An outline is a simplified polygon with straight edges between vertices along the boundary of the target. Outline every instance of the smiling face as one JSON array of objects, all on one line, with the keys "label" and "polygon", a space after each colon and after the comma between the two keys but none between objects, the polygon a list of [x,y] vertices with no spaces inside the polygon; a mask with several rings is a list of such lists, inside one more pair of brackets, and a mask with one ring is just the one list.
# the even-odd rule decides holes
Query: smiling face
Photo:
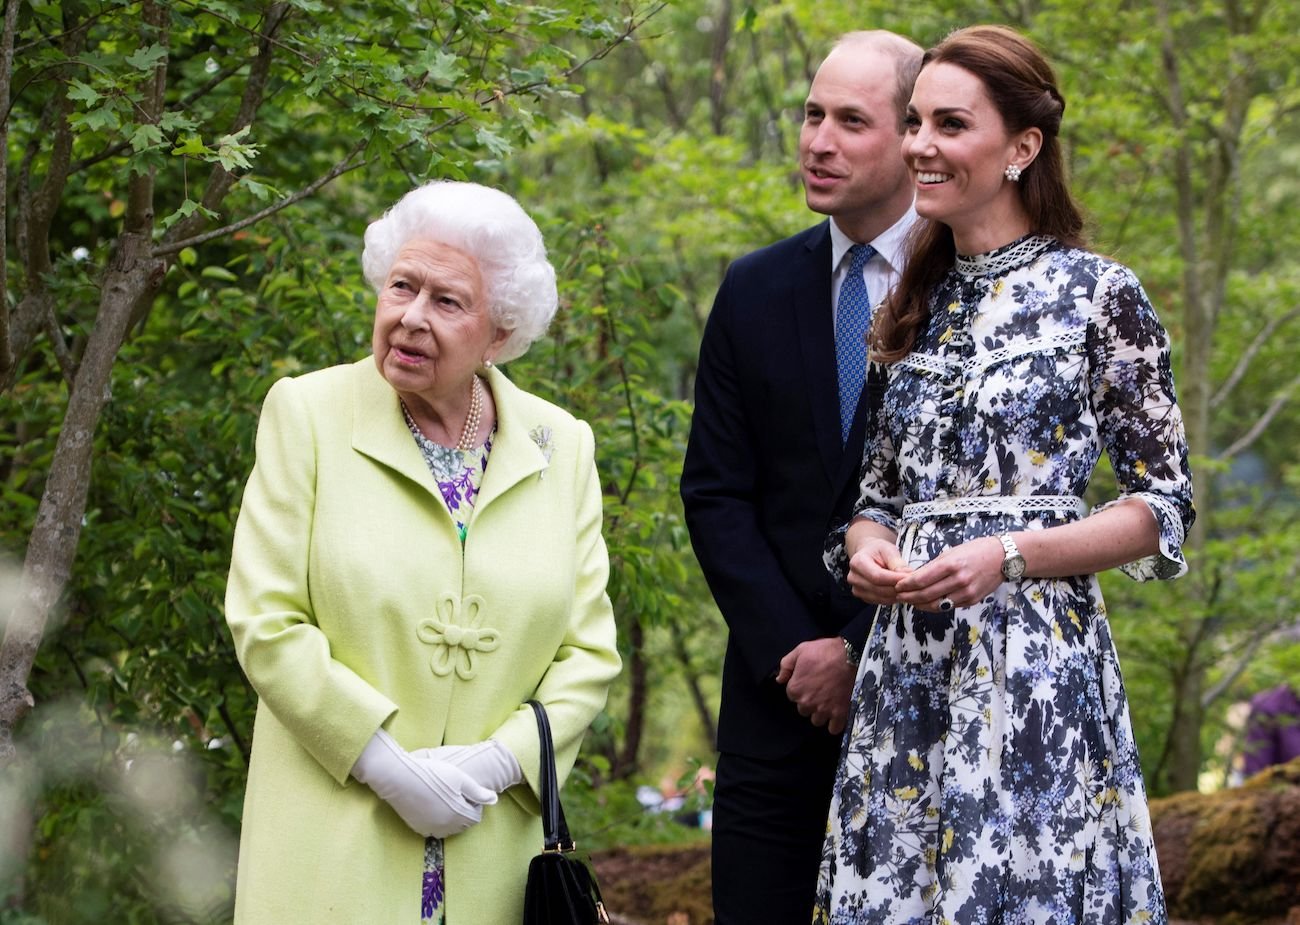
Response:
[{"label": "smiling face", "polygon": [[971,72],[953,64],[939,63],[926,66],[918,77],[909,107],[902,152],[915,180],[916,210],[921,216],[944,223],[952,229],[958,251],[967,254],[983,253],[1013,241],[1032,230],[1016,184],[1006,179],[1003,172],[1010,163],[1026,169],[1041,145],[1041,132],[1035,127],[1016,134],[1010,134],[980,79]]},{"label": "smiling face", "polygon": [[372,346],[379,372],[408,403],[417,398],[431,404],[468,395],[471,379],[480,363],[498,350],[511,333],[491,323],[484,283],[476,259],[460,250],[435,241],[415,239],[402,246],[377,297]]},{"label": "smiling face", "polygon": [[834,217],[841,230],[858,242],[867,242],[891,226],[906,210],[912,199],[907,169],[898,152],[900,129],[893,99],[898,82],[895,62],[889,55],[848,45],[835,48],[819,68],[808,95],[799,142],[800,165],[808,208]]}]

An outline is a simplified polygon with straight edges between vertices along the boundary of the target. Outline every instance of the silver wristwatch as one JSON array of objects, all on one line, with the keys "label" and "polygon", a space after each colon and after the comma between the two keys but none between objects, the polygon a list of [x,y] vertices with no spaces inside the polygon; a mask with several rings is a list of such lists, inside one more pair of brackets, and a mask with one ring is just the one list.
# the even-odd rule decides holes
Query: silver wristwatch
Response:
[{"label": "silver wristwatch", "polygon": [[1005,533],[998,536],[1004,550],[1004,558],[1001,569],[1002,577],[1008,581],[1015,581],[1020,579],[1024,574],[1026,566],[1025,560],[1011,536]]}]

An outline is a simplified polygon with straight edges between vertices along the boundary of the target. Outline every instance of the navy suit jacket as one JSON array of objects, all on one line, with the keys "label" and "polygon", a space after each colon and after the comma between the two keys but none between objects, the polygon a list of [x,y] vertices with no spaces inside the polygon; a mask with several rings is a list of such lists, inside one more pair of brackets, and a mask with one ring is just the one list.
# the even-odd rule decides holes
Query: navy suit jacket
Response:
[{"label": "navy suit jacket", "polygon": [[790,754],[810,737],[829,735],[800,715],[773,678],[784,655],[805,640],[841,635],[861,649],[875,613],[830,578],[821,560],[829,529],[846,521],[856,498],[867,406],[880,392],[873,383],[863,392],[847,444],[841,445],[831,295],[831,239],[827,221],[742,258],[731,264],[718,292],[703,337],[695,386],[695,409],[680,487],[695,554],[729,629],[718,731],[718,750],[771,760]]}]

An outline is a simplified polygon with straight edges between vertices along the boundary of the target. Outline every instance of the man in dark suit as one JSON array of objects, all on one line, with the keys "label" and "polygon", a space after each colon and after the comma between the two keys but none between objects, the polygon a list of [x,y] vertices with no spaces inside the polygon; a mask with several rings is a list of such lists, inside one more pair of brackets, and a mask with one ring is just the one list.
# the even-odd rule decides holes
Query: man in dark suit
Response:
[{"label": "man in dark suit", "polygon": [[905,110],[923,51],[892,32],[850,33],[839,40],[815,75],[806,103],[798,151],[807,205],[831,219],[734,262],[722,283],[704,333],[696,382],[696,403],[681,487],[693,548],[730,632],[723,674],[713,825],[713,897],[717,925],[791,924],[809,922],[832,784],[858,657],[875,613],[831,581],[822,563],[822,547],[834,522],[845,520],[854,499],[864,437],[863,336],[871,307],[884,298],[900,270],[905,235],[914,220],[912,182],[900,154]]}]

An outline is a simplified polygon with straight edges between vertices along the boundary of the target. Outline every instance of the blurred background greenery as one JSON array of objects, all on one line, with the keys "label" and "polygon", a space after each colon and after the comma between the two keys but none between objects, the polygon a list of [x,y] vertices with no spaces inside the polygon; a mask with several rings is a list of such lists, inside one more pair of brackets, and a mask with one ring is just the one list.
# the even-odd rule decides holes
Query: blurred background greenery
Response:
[{"label": "blurred background greenery", "polygon": [[359,358],[368,353],[372,302],[357,265],[364,226],[410,187],[433,177],[468,178],[509,189],[541,223],[561,282],[562,308],[549,336],[507,369],[511,378],[592,421],[603,482],[614,601],[627,668],[590,733],[564,800],[587,847],[702,840],[707,834],[643,807],[637,788],[691,792],[684,813],[708,809],[692,782],[710,764],[725,630],[689,551],[677,493],[699,333],[727,261],[816,221],[804,207],[793,159],[802,103],[817,63],[841,31],[892,28],[928,46],[959,25],[1003,21],[1028,31],[1056,61],[1067,103],[1065,140],[1075,188],[1090,213],[1096,246],[1136,269],[1173,336],[1179,391],[1194,448],[1199,522],[1188,544],[1193,573],[1179,582],[1137,585],[1114,573],[1104,578],[1149,786],[1158,795],[1229,782],[1241,700],[1299,673],[1296,330],[1300,322],[1300,52],[1291,4],[1282,0],[1041,0],[744,4],[723,0],[615,4],[560,0],[545,6],[484,0],[454,3],[6,1],[3,79],[4,322],[0,342],[0,923],[226,921],[255,696],[237,668],[221,609],[230,544],[261,400],[275,378]]}]

